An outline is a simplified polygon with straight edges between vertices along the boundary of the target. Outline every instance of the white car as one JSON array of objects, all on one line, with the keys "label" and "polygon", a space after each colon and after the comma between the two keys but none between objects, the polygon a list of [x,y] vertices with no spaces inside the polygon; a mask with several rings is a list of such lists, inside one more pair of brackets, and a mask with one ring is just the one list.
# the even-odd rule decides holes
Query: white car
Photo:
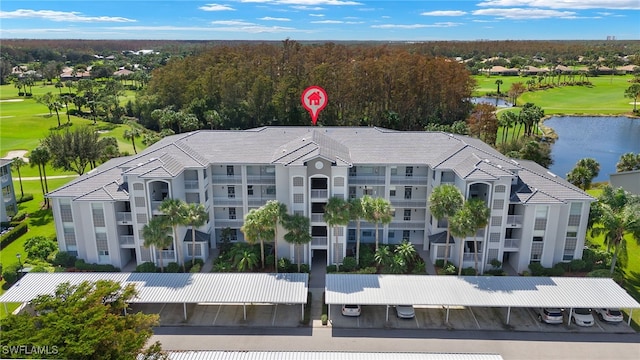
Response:
[{"label": "white car", "polygon": [[400,318],[406,319],[410,319],[415,317],[415,313],[414,309],[412,305],[396,305],[395,308],[397,317]]},{"label": "white car", "polygon": [[561,309],[553,308],[543,308],[538,310],[538,319],[540,322],[544,322],[548,324],[563,324],[563,313]]},{"label": "white car", "polygon": [[601,320],[603,320],[607,322],[621,322],[623,321],[623,317],[622,312],[618,309],[612,309],[600,308],[595,310]]},{"label": "white car", "polygon": [[585,308],[577,308],[573,310],[572,319],[575,324],[579,326],[588,327],[593,326],[595,321],[592,314],[591,309]]},{"label": "white car", "polygon": [[345,316],[357,317],[360,316],[361,312],[361,306],[359,305],[350,304],[346,304],[342,306],[342,315]]}]

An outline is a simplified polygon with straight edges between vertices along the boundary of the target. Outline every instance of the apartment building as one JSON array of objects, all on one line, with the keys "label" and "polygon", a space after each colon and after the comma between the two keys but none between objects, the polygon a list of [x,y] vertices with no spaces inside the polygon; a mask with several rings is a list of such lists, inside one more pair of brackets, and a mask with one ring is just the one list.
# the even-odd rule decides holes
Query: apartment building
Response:
[{"label": "apartment building", "polygon": [[[166,198],[178,198],[190,203],[202,203],[209,212],[209,222],[197,229],[196,257],[207,258],[224,236],[233,241],[244,241],[240,228],[248,211],[274,199],[287,205],[288,211],[310,217],[312,241],[302,252],[302,262],[309,263],[314,254],[326,255],[328,263],[346,256],[355,246],[357,225],[353,222],[337,230],[337,246],[334,231],[323,220],[324,206],[330,197],[357,198],[366,194],[388,199],[394,210],[393,222],[379,228],[381,244],[396,244],[406,240],[429,252],[432,261],[443,258],[447,223],[430,215],[428,199],[434,187],[443,184],[455,184],[467,198],[481,198],[492,211],[489,225],[476,235],[481,270],[488,269],[492,260],[507,262],[518,271],[524,271],[531,261],[547,266],[581,257],[590,205],[594,198],[533,162],[507,158],[478,139],[439,132],[405,132],[369,127],[264,127],[242,131],[199,131],[167,137],[137,155],[114,159],[49,194],[52,200],[59,247],[89,262],[106,263],[121,267],[132,261],[138,264],[148,261],[177,261],[178,246],[186,259],[191,258],[191,228],[179,227],[177,237],[169,249],[155,250],[143,247],[142,229],[151,217],[160,215],[159,204]],[[474,237],[463,239],[451,238],[450,261],[459,266],[460,253],[464,267],[474,265]],[[284,231],[279,231],[278,254],[296,260],[294,248],[283,240]],[[361,242],[375,242],[375,225],[361,221]]]},{"label": "apartment building", "polygon": [[9,221],[11,217],[15,215],[17,211],[17,205],[11,173],[11,166],[12,160],[6,159],[0,159],[0,186],[2,189],[2,206],[0,206],[0,222],[5,222]]}]

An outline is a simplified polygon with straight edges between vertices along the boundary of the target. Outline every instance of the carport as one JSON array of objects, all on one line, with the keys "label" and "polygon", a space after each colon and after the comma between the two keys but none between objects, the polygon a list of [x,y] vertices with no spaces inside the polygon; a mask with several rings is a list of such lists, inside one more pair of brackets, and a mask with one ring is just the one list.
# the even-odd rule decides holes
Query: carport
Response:
[{"label": "carport", "polygon": [[308,274],[295,273],[136,273],[28,273],[1,296],[0,301],[5,304],[13,302],[26,303],[41,295],[54,294],[59,284],[68,283],[76,285],[86,281],[110,280],[120,283],[123,287],[133,283],[139,295],[129,302],[134,303],[149,304],[158,303],[183,303],[184,317],[187,321],[187,304],[202,303],[225,305],[233,305],[242,304],[244,319],[246,321],[246,304],[301,304],[301,319],[304,318],[304,307],[307,301],[308,285]]},{"label": "carport", "polygon": [[[368,360],[372,359],[381,360],[503,360],[502,356],[498,354],[456,353],[387,353],[339,352],[328,351],[324,352],[276,351],[271,352],[257,351],[168,351],[167,355],[170,360],[252,360],[260,359],[277,360]],[[142,354],[137,358],[142,359]]]},{"label": "carport", "polygon": [[507,308],[506,324],[509,324],[511,308],[541,308],[546,307],[571,309],[569,319],[574,308],[626,308],[630,310],[629,325],[633,309],[640,309],[640,304],[610,278],[549,277],[531,277],[459,276],[401,275],[376,275],[328,274],[326,278],[325,301],[328,305],[355,304],[364,305],[382,305],[387,306],[386,317],[387,322],[391,305],[408,304],[419,306],[442,306],[446,308],[446,322],[449,322],[449,309],[454,306]]}]

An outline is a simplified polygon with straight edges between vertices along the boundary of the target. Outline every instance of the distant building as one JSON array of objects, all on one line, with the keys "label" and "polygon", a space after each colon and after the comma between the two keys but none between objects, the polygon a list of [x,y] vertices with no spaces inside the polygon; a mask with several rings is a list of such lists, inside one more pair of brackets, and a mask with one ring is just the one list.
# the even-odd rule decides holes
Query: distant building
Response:
[{"label": "distant building", "polygon": [[[431,216],[428,200],[434,187],[443,184],[456,185],[467,199],[482,199],[491,210],[489,225],[477,233],[480,270],[487,268],[493,259],[508,263],[519,272],[526,270],[530,262],[538,262],[545,266],[582,257],[591,196],[533,162],[509,159],[478,139],[439,132],[405,132],[369,127],[265,127],[241,131],[199,131],[166,137],[137,155],[113,159],[47,195],[52,201],[59,248],[88,261],[123,266],[132,261],[138,264],[163,258],[164,263],[177,260],[175,249],[180,247],[187,260],[191,257],[191,228],[181,226],[172,247],[157,252],[143,246],[142,229],[153,216],[161,215],[159,205],[165,198],[178,198],[190,203],[202,203],[209,212],[210,221],[197,230],[196,257],[207,258],[210,249],[218,246],[225,228],[232,242],[245,241],[240,229],[247,212],[275,199],[287,206],[289,212],[310,217],[312,241],[302,252],[302,262],[309,263],[314,255],[326,256],[328,265],[333,262],[335,253],[340,260],[356,246],[356,222],[340,227],[336,235],[323,219],[324,207],[330,197],[357,198],[367,195],[388,199],[394,209],[392,222],[379,228],[381,244],[398,244],[405,240],[430,253],[430,261],[444,258],[447,222]],[[466,267],[474,265],[474,237],[452,239],[450,262]],[[362,220],[360,234],[362,243],[374,243],[375,225]],[[278,255],[296,260],[294,247],[279,238]]]},{"label": "distant building", "polygon": [[636,170],[632,171],[619,172],[610,174],[610,179],[609,181],[612,187],[615,188],[621,187],[625,190],[631,193],[636,195],[640,195],[640,170]]},{"label": "distant building", "polygon": [[12,160],[6,159],[0,159],[0,185],[2,189],[2,206],[0,206],[0,222],[6,222],[17,213],[17,204],[13,184],[11,173],[11,166]]}]

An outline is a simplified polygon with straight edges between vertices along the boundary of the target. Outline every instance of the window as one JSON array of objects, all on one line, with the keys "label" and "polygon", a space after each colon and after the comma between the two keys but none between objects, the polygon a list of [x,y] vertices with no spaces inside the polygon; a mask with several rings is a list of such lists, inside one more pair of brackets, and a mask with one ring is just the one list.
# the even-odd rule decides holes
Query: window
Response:
[{"label": "window", "polygon": [[134,197],[134,203],[135,207],[145,207],[145,198],[143,197],[136,197],[138,196]]},{"label": "window", "polygon": [[228,216],[230,220],[235,220],[236,218],[236,208],[231,208],[231,206],[228,210]]},{"label": "window", "polygon": [[452,171],[443,171],[441,177],[441,183],[451,183],[455,182],[455,173]]},{"label": "window", "polygon": [[403,230],[403,240],[409,240],[410,238],[410,230]]},{"label": "window", "polygon": [[498,249],[490,249],[488,250],[487,263],[490,264],[493,260],[497,260],[498,258]]},{"label": "window", "polygon": [[254,195],[254,192],[253,185],[248,185],[247,188],[247,194],[250,196]]},{"label": "window", "polygon": [[302,187],[304,184],[304,178],[302,177],[294,177],[293,180],[293,186],[296,187]]},{"label": "window", "polygon": [[235,187],[233,186],[229,186],[227,189],[228,194],[228,198],[235,198]]},{"label": "window", "polygon": [[304,216],[304,211],[302,210],[295,210],[294,213],[294,215],[303,216]]},{"label": "window", "polygon": [[411,209],[404,209],[404,221],[410,221],[411,219]]},{"label": "window", "polygon": [[209,190],[205,190],[205,202],[207,202],[209,198],[208,191]]},{"label": "window", "polygon": [[442,219],[438,219],[437,226],[439,228],[446,228],[448,225],[448,221],[444,218]]},{"label": "window", "polygon": [[577,237],[577,232],[573,231],[569,231],[566,233],[566,237],[569,238],[573,238]]},{"label": "window", "polygon": [[413,166],[407,166],[405,169],[405,176],[408,177],[412,177],[413,175]]},{"label": "window", "polygon": [[71,207],[70,203],[62,203],[60,204],[60,208],[61,218],[62,222],[73,222],[73,219]]},{"label": "window", "polygon": [[543,243],[534,243],[533,245],[532,243],[531,254],[531,258],[530,258],[532,262],[540,262],[543,249]]},{"label": "window", "polygon": [[349,199],[355,199],[356,197],[356,187],[349,187]]},{"label": "window", "polygon": [[397,168],[398,167],[394,166],[390,168],[390,175],[392,176],[396,176],[397,174]]},{"label": "window", "polygon": [[388,234],[388,238],[390,239],[394,239],[395,237],[395,231],[389,231]]},{"label": "window", "polygon": [[351,176],[357,176],[357,169],[354,165],[353,167],[349,168],[349,172],[348,175]]},{"label": "window", "polygon": [[492,216],[491,219],[491,226],[501,226],[502,224],[502,218],[499,216]]},{"label": "window", "polygon": [[96,203],[92,204],[92,213],[93,223],[94,227],[105,227],[104,210],[103,212],[102,205],[100,204],[94,204]]},{"label": "window", "polygon": [[133,186],[133,190],[136,191],[143,191],[144,189],[144,187],[142,183],[134,183]]},{"label": "window", "polygon": [[334,186],[339,187],[343,187],[344,185],[345,180],[344,177],[335,177],[334,180]]},{"label": "window", "polygon": [[500,233],[490,233],[489,240],[489,242],[499,242],[500,240]]},{"label": "window", "polygon": [[230,229],[229,234],[229,238],[231,242],[236,242],[238,240],[237,235],[237,229]]},{"label": "window", "polygon": [[391,186],[390,189],[390,197],[395,197],[396,195],[396,190],[395,186]]},{"label": "window", "polygon": [[304,203],[304,194],[294,194],[293,197],[293,202],[296,203]]},{"label": "window", "polygon": [[232,166],[228,165],[226,168],[227,172],[227,176],[234,176],[234,166]]},{"label": "window", "polygon": [[534,236],[533,239],[534,242],[543,242],[544,238],[540,236]]},{"label": "window", "polygon": [[136,221],[137,223],[142,225],[147,223],[147,214],[145,213],[137,213],[136,216]]},{"label": "window", "polygon": [[276,195],[276,190],[275,186],[268,186],[265,191],[267,195]]},{"label": "window", "polygon": [[203,178],[206,179],[207,177],[207,169],[205,169],[207,168],[203,169]]},{"label": "window", "polygon": [[495,188],[495,193],[504,193],[506,189],[507,188],[503,185],[497,185]]},{"label": "window", "polygon": [[500,199],[494,199],[493,206],[494,209],[499,210],[503,209],[504,207],[504,200]]},{"label": "window", "polygon": [[369,195],[372,196],[373,194],[373,189],[371,188],[366,188],[366,186],[363,190],[363,194],[365,195]]},{"label": "window", "polygon": [[536,218],[534,224],[534,230],[545,230],[546,228],[547,219],[545,218]]},{"label": "window", "polygon": [[412,187],[405,187],[404,192],[404,199],[411,199],[412,197]]},{"label": "window", "polygon": [[348,232],[348,240],[351,241],[356,241],[356,230],[354,229],[349,229]]}]

